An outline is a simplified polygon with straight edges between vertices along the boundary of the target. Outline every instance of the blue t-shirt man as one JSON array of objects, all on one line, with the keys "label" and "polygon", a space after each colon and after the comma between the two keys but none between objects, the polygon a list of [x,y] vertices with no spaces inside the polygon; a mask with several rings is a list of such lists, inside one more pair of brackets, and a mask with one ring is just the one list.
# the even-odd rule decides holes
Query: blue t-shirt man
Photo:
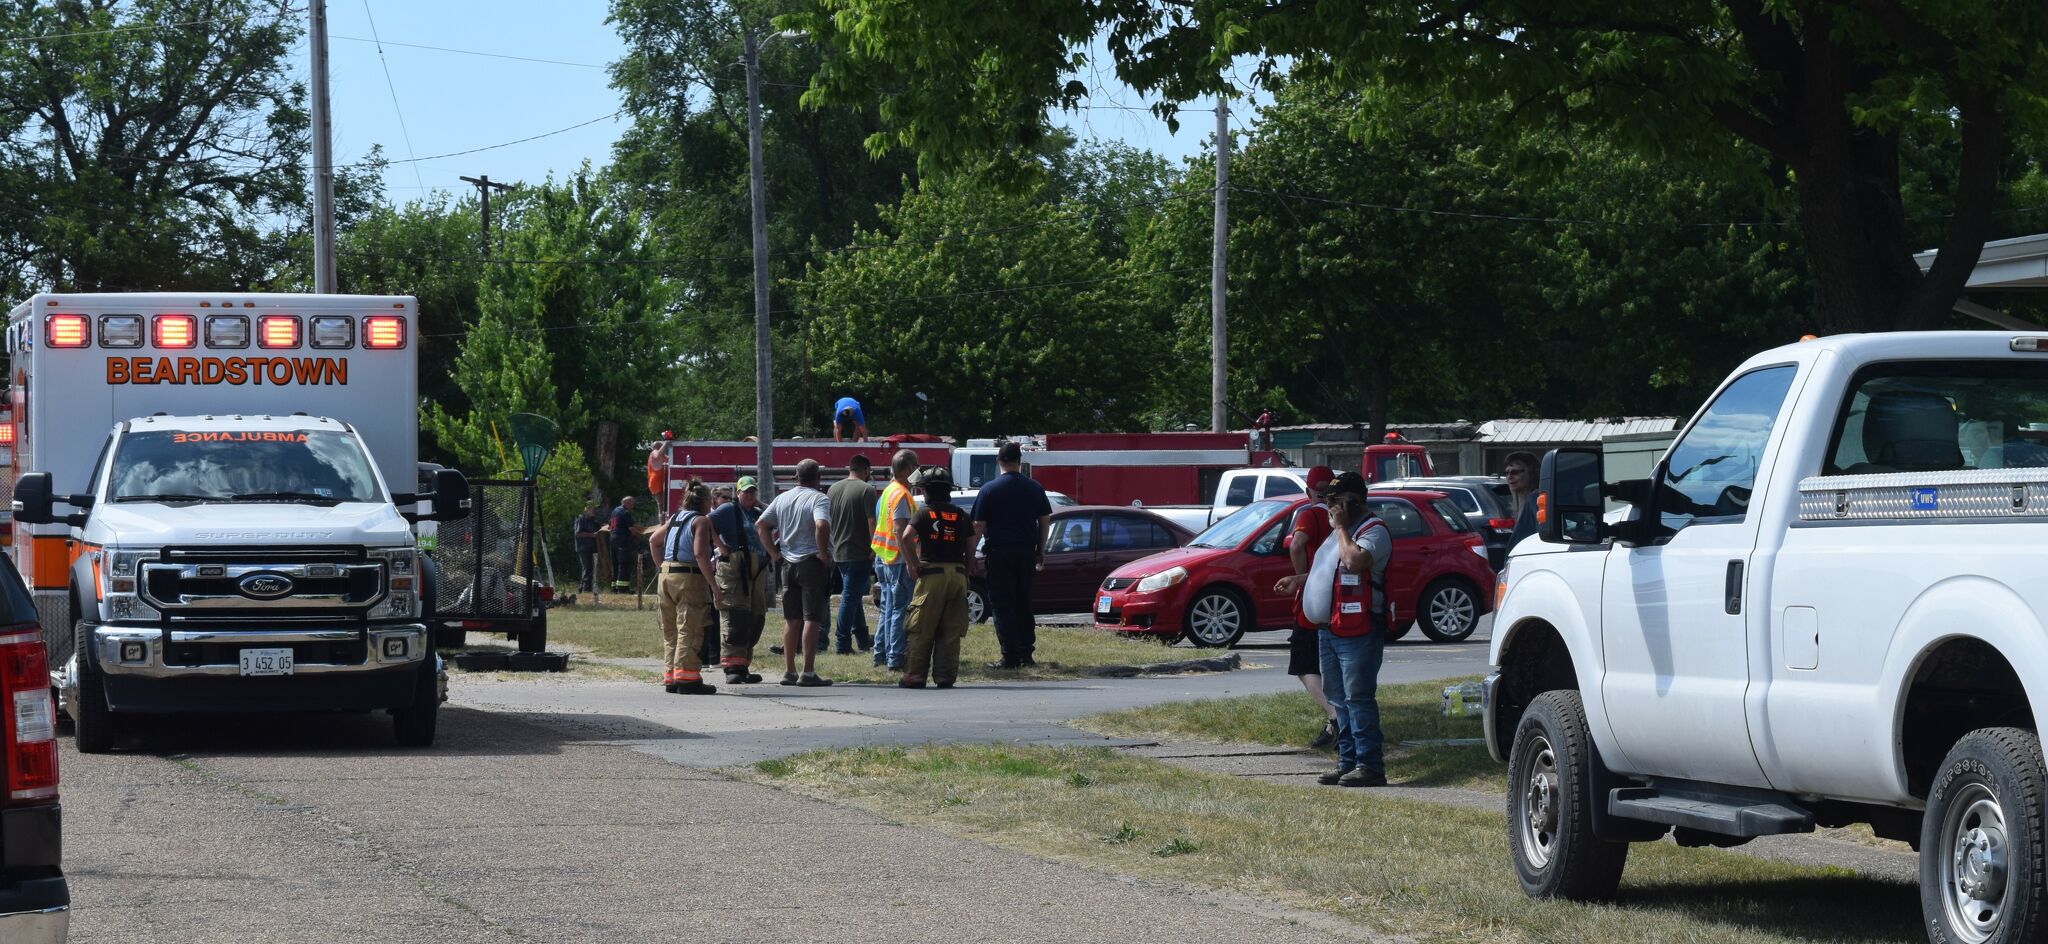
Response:
[{"label": "blue t-shirt man", "polygon": [[849,396],[839,398],[834,405],[830,424],[834,430],[835,441],[864,441],[867,436],[864,414],[860,403],[855,398]]},{"label": "blue t-shirt man", "polygon": [[974,504],[974,519],[983,524],[986,546],[990,549],[1035,548],[1039,539],[1038,518],[1052,514],[1050,503],[1044,487],[1019,471],[1006,471],[983,487]]}]

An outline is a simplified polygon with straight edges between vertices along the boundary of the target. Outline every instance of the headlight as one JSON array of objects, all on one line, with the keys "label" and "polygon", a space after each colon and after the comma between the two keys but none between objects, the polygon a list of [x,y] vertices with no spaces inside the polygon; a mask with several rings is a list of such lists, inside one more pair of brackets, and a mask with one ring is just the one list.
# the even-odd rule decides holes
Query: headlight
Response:
[{"label": "headlight", "polygon": [[1139,592],[1148,592],[1160,590],[1177,585],[1185,581],[1188,576],[1187,572],[1183,567],[1177,566],[1142,579],[1135,585],[1135,590]]},{"label": "headlight", "polygon": [[115,621],[138,620],[156,620],[159,612],[139,599],[140,566],[143,561],[155,559],[159,554],[155,549],[114,549],[103,552],[100,594],[105,606],[102,617]]},{"label": "headlight", "polygon": [[416,549],[408,548],[374,549],[369,554],[385,563],[387,595],[371,612],[371,618],[408,618],[418,614],[421,590]]}]

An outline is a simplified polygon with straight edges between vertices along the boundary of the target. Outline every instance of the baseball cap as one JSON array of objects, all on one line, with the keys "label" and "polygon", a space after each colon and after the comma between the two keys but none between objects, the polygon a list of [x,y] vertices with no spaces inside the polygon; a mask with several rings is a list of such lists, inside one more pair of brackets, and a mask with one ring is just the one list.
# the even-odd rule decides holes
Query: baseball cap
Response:
[{"label": "baseball cap", "polygon": [[736,483],[736,492],[742,492],[758,488],[755,477],[751,476],[740,476]]},{"label": "baseball cap", "polygon": [[1368,493],[1367,483],[1359,473],[1347,471],[1336,477],[1329,490],[1331,494],[1351,494],[1364,495]]},{"label": "baseball cap", "polygon": [[1319,465],[1309,469],[1306,475],[1306,487],[1308,492],[1312,494],[1319,494],[1335,477],[1333,471],[1328,467]]}]

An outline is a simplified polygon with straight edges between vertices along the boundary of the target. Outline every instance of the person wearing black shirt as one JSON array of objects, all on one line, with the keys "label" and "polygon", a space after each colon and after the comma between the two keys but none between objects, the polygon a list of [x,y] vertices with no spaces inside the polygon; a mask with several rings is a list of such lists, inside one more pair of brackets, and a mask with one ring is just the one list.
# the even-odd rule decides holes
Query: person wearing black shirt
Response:
[{"label": "person wearing black shirt", "polygon": [[1052,508],[1044,488],[1021,473],[1021,446],[1009,441],[1000,447],[997,461],[1003,473],[983,487],[974,505],[975,538],[985,549],[988,588],[1002,659],[989,668],[1012,669],[1034,664],[1035,635],[1032,596],[1035,574],[1042,561]]},{"label": "person wearing black shirt", "polygon": [[718,507],[709,515],[717,550],[716,580],[722,594],[725,635],[720,661],[728,684],[759,683],[763,677],[750,671],[752,655],[762,633],[769,606],[769,584],[772,559],[760,543],[755,527],[762,511],[755,477],[743,476],[737,480],[738,500]]},{"label": "person wearing black shirt", "polygon": [[907,569],[918,576],[907,619],[905,673],[898,685],[905,688],[924,688],[928,677],[940,689],[952,688],[958,676],[960,645],[968,629],[966,556],[969,529],[967,513],[949,501],[953,482],[947,469],[935,466],[923,470],[913,482],[927,497],[924,509],[913,514],[911,523],[900,535]]},{"label": "person wearing black shirt", "polygon": [[614,591],[626,591],[632,589],[634,571],[642,551],[634,523],[633,511],[635,500],[632,496],[626,496],[611,512],[609,525],[612,557],[612,582]]},{"label": "person wearing black shirt", "polygon": [[586,503],[581,514],[575,518],[572,527],[574,538],[574,548],[580,567],[579,591],[587,593],[593,591],[596,568],[595,560],[598,547],[598,532],[602,525],[596,513],[595,503]]}]

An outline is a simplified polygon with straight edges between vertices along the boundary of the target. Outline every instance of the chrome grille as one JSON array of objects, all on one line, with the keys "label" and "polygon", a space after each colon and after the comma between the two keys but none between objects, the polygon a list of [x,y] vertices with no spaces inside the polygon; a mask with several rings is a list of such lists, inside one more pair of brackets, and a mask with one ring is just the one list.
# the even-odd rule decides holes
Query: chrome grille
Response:
[{"label": "chrome grille", "polygon": [[355,615],[365,614],[385,597],[387,584],[383,563],[365,558],[360,552],[261,549],[241,552],[170,551],[162,559],[140,563],[139,591],[143,601],[173,619],[279,619],[333,617],[337,609]]}]

